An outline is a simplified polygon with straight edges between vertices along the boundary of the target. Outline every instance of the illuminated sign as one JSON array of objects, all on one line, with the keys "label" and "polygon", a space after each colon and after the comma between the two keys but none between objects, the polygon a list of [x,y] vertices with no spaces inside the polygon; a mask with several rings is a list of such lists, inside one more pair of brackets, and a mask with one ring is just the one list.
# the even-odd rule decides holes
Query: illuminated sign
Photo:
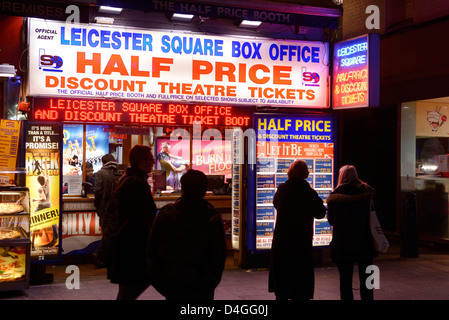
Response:
[{"label": "illuminated sign", "polygon": [[202,126],[234,126],[245,127],[250,125],[251,113],[247,108],[216,105],[203,105],[168,103],[154,103],[142,101],[124,101],[73,99],[58,98],[33,98],[33,119],[37,120],[56,121],[64,121],[98,123],[127,123],[153,125],[192,125],[196,121],[200,122]]},{"label": "illuminated sign", "polygon": [[[257,141],[257,163],[255,172],[250,171],[248,181],[254,181],[248,186],[250,194],[254,194],[255,202],[249,202],[249,212],[255,212],[249,219],[248,226],[253,229],[248,233],[254,235],[248,241],[248,245],[251,250],[266,250],[271,248],[277,212],[273,205],[273,199],[279,185],[288,179],[287,173],[290,166],[297,159],[305,161],[309,169],[310,174],[306,180],[324,202],[333,189],[334,175],[333,171],[334,163],[334,128],[333,117],[329,115],[314,116],[310,115],[295,116],[267,115],[256,115]],[[314,220],[313,231],[313,246],[328,246],[332,238],[332,230],[326,219]]]},{"label": "illuminated sign", "polygon": [[335,44],[333,62],[334,60],[333,79],[333,108],[336,109],[374,106],[378,106],[379,102],[379,36],[375,34],[370,34],[340,42]]},{"label": "illuminated sign", "polygon": [[[329,52],[327,43],[273,39],[240,38],[186,33],[178,33],[120,27],[107,27],[98,25],[70,24],[30,19],[29,48],[30,69],[29,95],[40,96],[127,99],[133,100],[222,104],[255,106],[261,105],[291,107],[329,108],[328,97]],[[51,34],[51,38],[41,39],[42,33]]]}]

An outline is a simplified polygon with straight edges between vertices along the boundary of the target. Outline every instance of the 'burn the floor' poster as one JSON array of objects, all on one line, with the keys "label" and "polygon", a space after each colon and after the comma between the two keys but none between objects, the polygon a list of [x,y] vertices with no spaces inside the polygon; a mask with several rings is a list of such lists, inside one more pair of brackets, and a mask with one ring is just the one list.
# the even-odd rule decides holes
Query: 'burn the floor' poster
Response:
[{"label": "'burn the floor' poster", "polygon": [[31,257],[32,261],[43,261],[58,260],[60,253],[60,169],[60,126],[56,124],[45,124],[27,123],[25,129],[26,141],[25,164],[27,173],[26,184],[30,191],[31,208],[30,211],[30,225]]}]

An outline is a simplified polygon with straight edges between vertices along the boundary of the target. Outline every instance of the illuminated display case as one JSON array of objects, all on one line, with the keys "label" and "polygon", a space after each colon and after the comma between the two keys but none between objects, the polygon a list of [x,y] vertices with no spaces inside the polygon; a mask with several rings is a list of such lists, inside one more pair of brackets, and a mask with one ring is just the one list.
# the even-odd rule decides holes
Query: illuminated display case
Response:
[{"label": "illuminated display case", "polygon": [[[288,180],[287,173],[290,166],[297,159],[305,161],[309,169],[309,175],[306,180],[324,202],[333,189],[334,173],[334,136],[333,132],[334,124],[333,116],[324,114],[318,115],[308,115],[304,114],[292,116],[268,115],[256,115],[257,137],[257,155],[256,164],[248,173],[249,189],[248,193],[254,195],[254,201],[248,203],[249,211],[256,213],[249,216],[249,236],[248,247],[254,252],[258,250],[271,250],[272,241],[274,233],[277,212],[273,204],[273,199],[279,185]],[[328,246],[332,238],[332,229],[326,218],[322,219],[315,219],[313,227],[313,247],[319,247]]]},{"label": "illuminated display case", "polygon": [[22,290],[28,288],[29,284],[30,256],[30,202],[29,191],[27,187],[13,186],[0,186],[0,269],[0,291]]}]

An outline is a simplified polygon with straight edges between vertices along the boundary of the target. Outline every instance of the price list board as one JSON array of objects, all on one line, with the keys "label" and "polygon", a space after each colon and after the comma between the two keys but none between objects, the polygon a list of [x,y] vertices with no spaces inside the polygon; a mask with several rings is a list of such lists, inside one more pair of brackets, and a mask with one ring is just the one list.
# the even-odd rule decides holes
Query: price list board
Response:
[{"label": "price list board", "polygon": [[[260,115],[256,117],[257,133],[257,154],[255,190],[256,194],[255,225],[256,237],[255,244],[256,250],[266,250],[271,248],[276,220],[276,211],[273,205],[273,199],[278,186],[288,180],[287,173],[290,166],[297,159],[305,161],[310,173],[307,181],[316,191],[324,203],[334,187],[334,154],[333,131],[333,117],[324,115],[316,116],[307,115],[303,117],[299,116],[292,117]],[[313,246],[328,246],[332,237],[332,229],[326,218],[314,221]]]}]

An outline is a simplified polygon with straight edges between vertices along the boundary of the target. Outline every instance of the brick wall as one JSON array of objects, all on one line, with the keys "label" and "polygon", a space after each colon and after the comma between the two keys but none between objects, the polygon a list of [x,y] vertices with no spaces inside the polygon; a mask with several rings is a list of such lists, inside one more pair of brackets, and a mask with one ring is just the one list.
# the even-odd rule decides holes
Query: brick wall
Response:
[{"label": "brick wall", "polygon": [[[378,33],[383,34],[390,31],[436,19],[449,15],[449,0],[429,0],[425,1],[419,0],[343,0],[343,10],[341,40],[368,33]],[[368,30],[365,25],[366,19],[371,15],[364,12],[369,5],[375,5],[379,7],[380,11],[380,30]]]},{"label": "brick wall", "polygon": [[[343,5],[342,30],[341,36],[341,40],[347,39],[353,37],[368,33],[385,33],[385,0],[344,0]],[[380,30],[373,29],[369,31],[366,27],[366,21],[370,14],[365,14],[366,8],[370,5],[375,5],[379,7],[380,11]]]}]

